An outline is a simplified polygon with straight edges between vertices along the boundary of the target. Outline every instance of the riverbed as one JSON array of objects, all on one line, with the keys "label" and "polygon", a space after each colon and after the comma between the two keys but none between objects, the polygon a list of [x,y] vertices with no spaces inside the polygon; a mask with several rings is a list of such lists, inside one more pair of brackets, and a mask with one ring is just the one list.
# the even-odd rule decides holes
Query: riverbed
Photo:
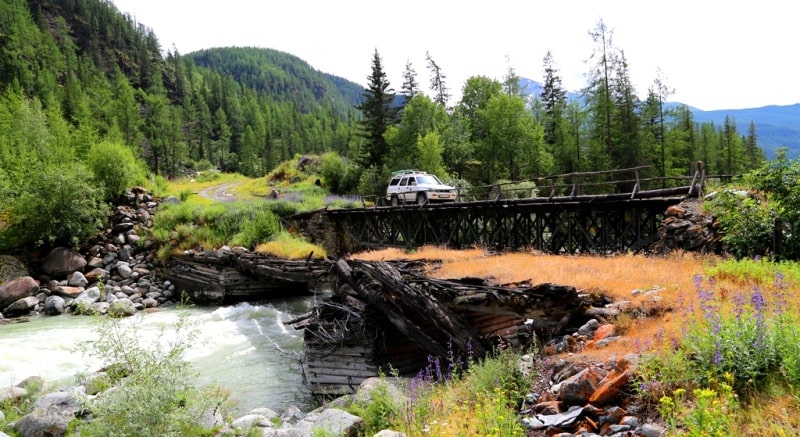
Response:
[{"label": "riverbed", "polygon": [[[235,413],[242,416],[254,408],[265,407],[281,412],[293,404],[305,412],[313,408],[313,398],[304,384],[300,361],[303,351],[303,332],[286,325],[287,321],[310,310],[315,303],[315,297],[299,297],[256,304],[244,303],[234,306],[210,307],[192,307],[185,309],[197,335],[184,357],[199,375],[197,385],[218,385],[230,391]],[[6,386],[13,385],[30,376],[40,376],[53,386],[74,385],[76,374],[97,370],[103,363],[81,351],[80,344],[90,343],[98,338],[100,321],[90,316],[61,315],[57,316],[33,316],[28,322],[0,325],[0,384]],[[135,331],[142,345],[163,340],[175,326],[179,313],[177,309],[171,308],[125,319],[121,321]]]}]

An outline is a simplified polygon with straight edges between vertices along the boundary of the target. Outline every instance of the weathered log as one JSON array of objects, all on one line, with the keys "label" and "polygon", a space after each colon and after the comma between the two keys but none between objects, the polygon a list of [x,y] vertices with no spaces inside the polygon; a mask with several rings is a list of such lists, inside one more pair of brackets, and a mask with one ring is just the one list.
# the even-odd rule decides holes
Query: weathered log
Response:
[{"label": "weathered log", "polygon": [[365,287],[354,278],[353,272],[349,265],[343,260],[339,260],[334,265],[336,270],[342,279],[380,313],[402,334],[416,341],[429,353],[436,356],[446,356],[447,350],[444,346],[438,343],[419,327],[410,321],[389,301],[380,294]]}]

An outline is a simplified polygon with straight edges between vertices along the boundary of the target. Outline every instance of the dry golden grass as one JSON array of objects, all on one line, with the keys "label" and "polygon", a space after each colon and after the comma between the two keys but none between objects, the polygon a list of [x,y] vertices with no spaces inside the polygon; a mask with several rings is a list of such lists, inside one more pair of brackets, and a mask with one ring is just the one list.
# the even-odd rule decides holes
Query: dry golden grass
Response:
[{"label": "dry golden grass", "polygon": [[[618,331],[624,331],[624,338],[600,350],[584,350],[583,356],[604,357],[642,351],[667,345],[674,339],[681,339],[681,328],[689,317],[699,317],[699,306],[696,301],[697,291],[693,279],[717,259],[686,254],[674,254],[664,257],[648,257],[640,255],[596,256],[572,256],[531,253],[513,253],[491,254],[479,249],[461,250],[449,250],[428,246],[412,252],[407,252],[400,249],[388,249],[357,254],[351,258],[370,261],[406,259],[431,261],[429,275],[441,279],[468,277],[479,277],[487,279],[494,284],[504,284],[530,280],[531,284],[548,283],[574,286],[581,292],[607,296],[615,302],[628,302],[629,307],[641,310],[623,314],[615,319],[606,321],[615,324]],[[723,297],[729,287],[748,291],[749,285],[722,280],[714,286]],[[695,308],[691,314],[684,312],[685,307]],[[647,318],[641,314],[651,314]]]},{"label": "dry golden grass", "polygon": [[549,283],[574,286],[580,291],[607,295],[616,301],[628,300],[637,305],[650,297],[642,293],[637,296],[632,295],[634,290],[644,291],[658,288],[660,297],[669,301],[680,292],[693,290],[692,276],[702,272],[707,259],[688,255],[673,255],[662,258],[654,258],[637,255],[624,255],[607,257],[550,255],[530,253],[506,253],[493,255],[478,249],[458,251],[441,249],[433,247],[424,247],[414,252],[408,253],[400,249],[388,249],[357,254],[351,258],[370,261],[399,259],[420,260],[440,260],[441,264],[430,271],[430,276],[442,279],[468,277],[488,278],[495,285],[529,280],[532,284]]}]

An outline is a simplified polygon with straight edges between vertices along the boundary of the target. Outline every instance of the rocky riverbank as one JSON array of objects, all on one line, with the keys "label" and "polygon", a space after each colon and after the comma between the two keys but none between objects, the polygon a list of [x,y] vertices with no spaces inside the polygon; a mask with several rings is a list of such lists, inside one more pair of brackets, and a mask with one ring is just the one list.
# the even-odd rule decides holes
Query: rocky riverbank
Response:
[{"label": "rocky riverbank", "polygon": [[143,189],[134,189],[127,194],[121,203],[116,206],[110,227],[98,235],[80,250],[60,247],[53,249],[41,259],[34,259],[28,267],[10,257],[4,257],[0,262],[0,304],[1,318],[17,318],[35,314],[58,315],[66,313],[91,314],[104,314],[110,312],[122,315],[131,315],[138,311],[174,304],[179,297],[173,284],[168,281],[161,281],[155,273],[158,263],[153,250],[155,246],[147,231],[152,227],[152,218],[159,203]]}]

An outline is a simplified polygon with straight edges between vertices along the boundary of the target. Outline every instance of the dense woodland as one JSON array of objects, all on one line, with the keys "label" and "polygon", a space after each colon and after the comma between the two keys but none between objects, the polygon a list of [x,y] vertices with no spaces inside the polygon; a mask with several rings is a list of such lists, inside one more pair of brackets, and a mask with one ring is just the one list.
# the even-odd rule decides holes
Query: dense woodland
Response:
[{"label": "dense woodland", "polygon": [[[445,70],[427,55],[430,84],[418,84],[415,66],[407,63],[398,92],[387,80],[378,49],[364,65],[367,88],[318,71],[293,55],[260,48],[214,48],[184,55],[161,46],[154,32],[104,0],[1,0],[0,5],[0,204],[1,246],[66,242],[82,236],[103,219],[103,203],[120,194],[120,184],[151,182],[213,168],[258,177],[267,174],[281,162],[301,154],[325,154],[327,165],[324,183],[335,193],[380,194],[392,170],[411,167],[431,171],[456,184],[475,185],[504,180],[524,180],[551,174],[650,165],[654,176],[689,175],[695,161],[703,161],[709,174],[738,174],[757,167],[765,160],[752,123],[742,131],[730,117],[721,125],[694,122],[689,108],[665,105],[672,90],[657,76],[642,101],[633,87],[623,50],[613,44],[613,32],[600,20],[587,41],[587,54],[591,54],[589,82],[580,99],[567,99],[553,53],[544,57],[544,91],[538,96],[522,95],[515,70],[509,65],[505,78],[472,77],[460,86],[461,100],[453,103]],[[68,209],[82,225],[42,219],[42,215],[62,217]]]}]

